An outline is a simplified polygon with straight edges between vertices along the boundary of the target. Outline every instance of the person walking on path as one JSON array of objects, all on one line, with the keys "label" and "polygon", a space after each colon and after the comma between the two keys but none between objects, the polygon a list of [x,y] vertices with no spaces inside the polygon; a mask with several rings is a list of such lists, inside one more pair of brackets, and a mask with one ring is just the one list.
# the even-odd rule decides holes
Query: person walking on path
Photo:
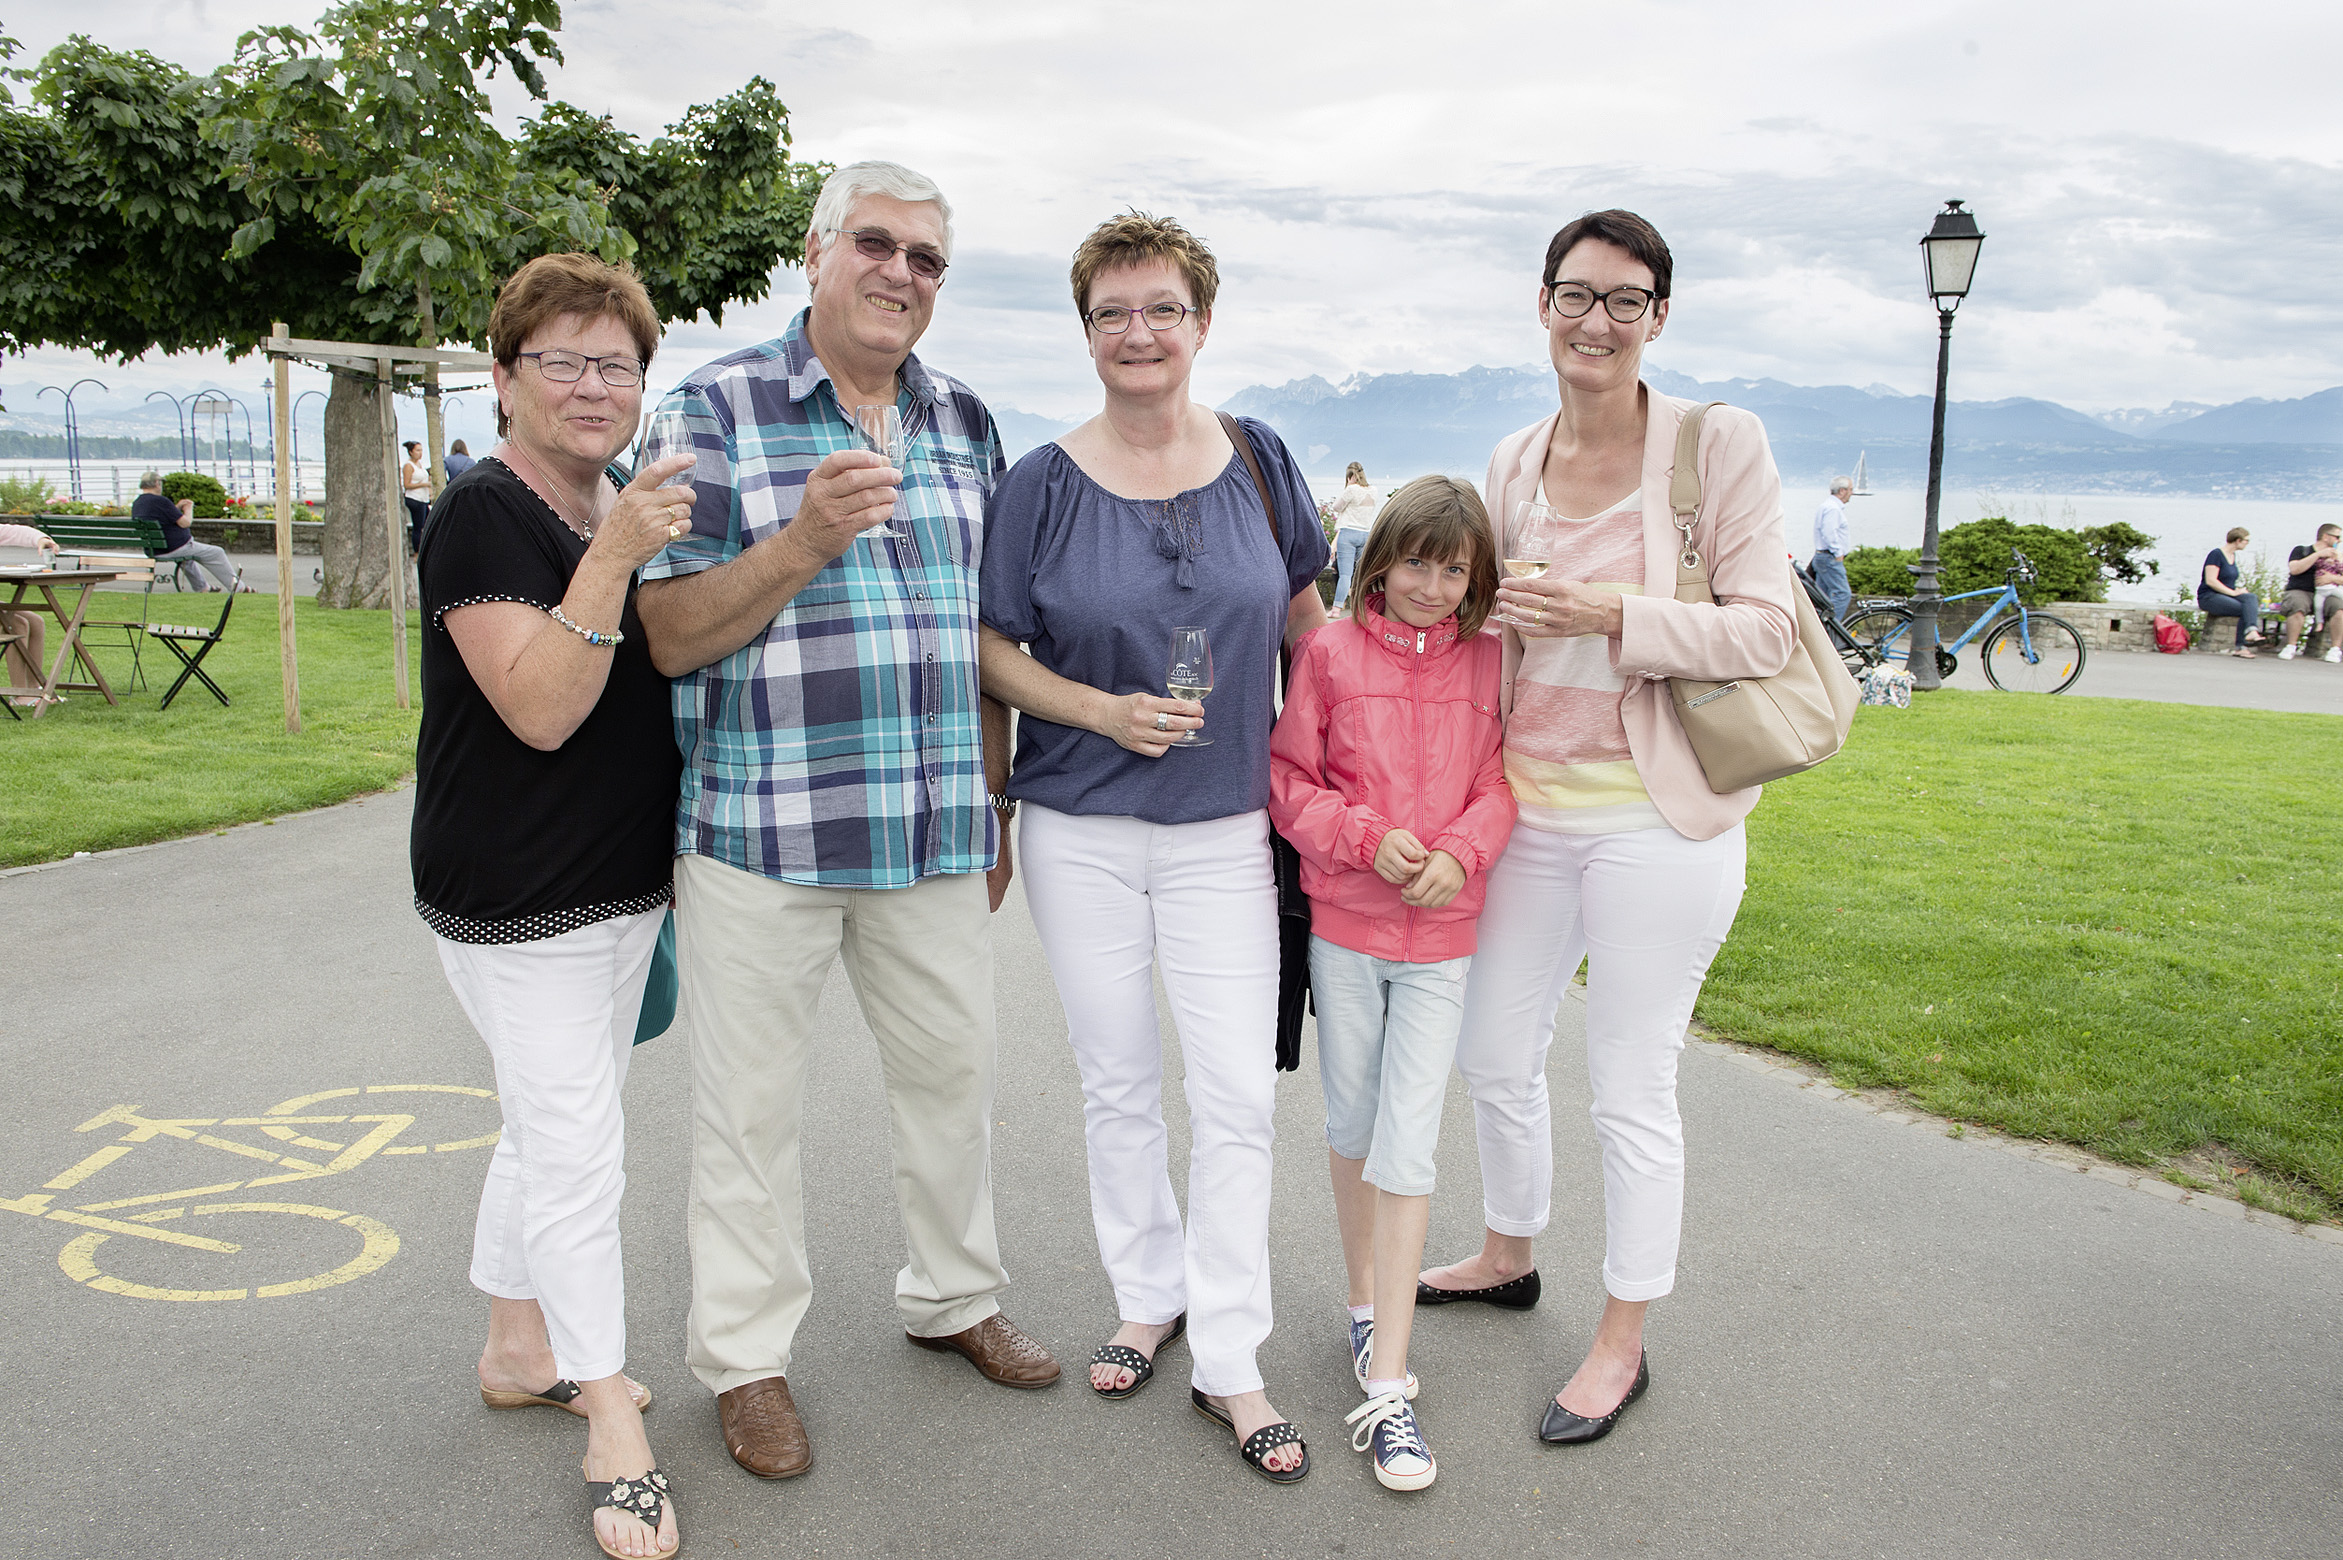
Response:
[{"label": "person walking on path", "polygon": [[1850,549],[1850,531],[1845,508],[1853,495],[1854,483],[1847,477],[1834,478],[1825,499],[1819,505],[1814,518],[1811,572],[1830,604],[1833,618],[1843,621],[1853,598],[1843,558]]},{"label": "person walking on path", "polygon": [[632,575],[689,523],[679,491],[658,486],[689,462],[654,464],[621,490],[604,472],[638,427],[643,373],[657,345],[657,316],[639,279],[587,255],[562,254],[531,260],[501,288],[488,324],[503,446],[442,496],[458,523],[431,528],[417,566],[423,615],[423,693],[411,851],[416,908],[434,933],[447,980],[490,1051],[504,1124],[481,1193],[470,1278],[489,1298],[489,1336],[479,1364],[480,1395],[490,1408],[561,1407],[589,1419],[586,1463],[597,1543],[611,1556],[670,1555],[681,1543],[665,1477],[654,1466],[639,1414],[649,1395],[624,1375],[625,1302],[619,1216],[625,1182],[622,1089],[672,879],[671,833],[680,764],[669,728],[667,686],[645,649]]},{"label": "person walking on path", "polygon": [[1311,974],[1331,1176],[1349,1286],[1348,1352],[1366,1401],[1348,1417],[1380,1483],[1398,1491],[1429,1487],[1438,1469],[1411,1407],[1417,1385],[1407,1363],[1442,1111],[1488,870],[1506,847],[1517,812],[1501,763],[1500,641],[1482,634],[1498,585],[1492,526],[1469,483],[1428,475],[1394,494],[1365,556],[1361,595],[1351,614],[1303,640],[1272,741],[1271,821],[1300,854],[1303,887],[1312,904]]},{"label": "person walking on path", "polygon": [[2301,652],[2306,625],[2314,636],[2323,625],[2328,639],[2327,662],[2343,662],[2343,589],[2343,555],[2338,554],[2338,542],[2343,540],[2343,527],[2330,523],[2318,527],[2313,544],[2295,546],[2289,553],[2285,590],[2279,604],[2285,615],[2284,644],[2278,659],[2291,660]]},{"label": "person walking on path", "polygon": [[201,591],[220,591],[236,589],[238,573],[224,548],[194,540],[190,527],[194,506],[192,498],[174,502],[163,495],[161,474],[149,470],[140,478],[139,491],[131,506],[132,517],[152,520],[162,531],[164,542],[162,550],[151,555],[159,563],[193,562],[215,582]]},{"label": "person walking on path", "polygon": [[1338,525],[1335,540],[1337,578],[1334,595],[1336,612],[1350,612],[1354,566],[1369,537],[1381,499],[1367,479],[1360,463],[1354,461],[1348,465],[1344,488],[1328,506]]},{"label": "person walking on path", "polygon": [[1549,1218],[1552,1148],[1545,1063],[1560,999],[1585,961],[1588,1065],[1604,1180],[1606,1302],[1590,1349],[1546,1410],[1540,1438],[1568,1443],[1600,1438],[1647,1387],[1643,1324],[1648,1304],[1672,1291],[1680,1240],[1685,1158],[1675,1075],[1695,997],[1743,895],[1746,818],[1761,791],[1713,792],[1676,715],[1666,680],[1676,675],[1714,681],[1778,675],[1796,648],[1792,571],[1781,547],[1779,478],[1759,419],[1721,404],[1706,415],[1697,454],[1704,495],[1694,539],[1709,562],[1716,602],[1682,603],[1670,589],[1686,538],[1674,525],[1668,495],[1679,426],[1692,404],[1659,394],[1640,380],[1641,355],[1667,323],[1673,260],[1661,235],[1637,214],[1612,209],[1566,224],[1549,244],[1537,299],[1562,402],[1558,412],[1501,442],[1484,486],[1498,524],[1531,499],[1565,516],[1549,572],[1500,586],[1509,675],[1504,765],[1521,813],[1507,852],[1490,875],[1456,1061],[1474,1100],[1487,1232],[1479,1254],[1424,1274],[1418,1305],[1477,1299],[1527,1309],[1541,1292],[1530,1243]]},{"label": "person walking on path", "polygon": [[[788,1388],[793,1338],[813,1296],[803,1233],[800,1127],[818,1000],[831,964],[842,957],[879,1051],[889,1101],[897,1201],[909,1254],[895,1281],[898,1315],[913,1344],[963,1354],[992,1382],[1028,1389],[1055,1382],[1058,1364],[1005,1318],[989,1159],[996,1042],[989,916],[1009,882],[1007,839],[996,850],[987,776],[1006,776],[1007,713],[979,705],[975,603],[985,503],[1005,465],[991,413],[966,385],[926,367],[911,351],[929,324],[951,251],[950,207],[931,180],[893,163],[859,162],[832,173],[816,202],[804,260],[812,300],[780,337],[707,364],[669,394],[646,437],[645,458],[693,453],[694,529],[646,568],[641,607],[655,662],[670,675],[687,776],[675,825],[679,981],[691,1028],[694,1080],[689,1366],[717,1398],[725,1444],[744,1469],[774,1479],[805,1472],[813,1453]],[[864,406],[896,409],[908,451],[899,468],[862,445],[853,412]],[[892,519],[898,536],[864,534]]]},{"label": "person walking on path", "polygon": [[2223,543],[2207,553],[2196,593],[2197,606],[2207,617],[2209,634],[2211,617],[2223,616],[2236,618],[2234,654],[2238,658],[2257,658],[2252,646],[2265,642],[2259,627],[2261,603],[2256,594],[2240,587],[2237,558],[2251,538],[2247,528],[2236,527],[2229,530]]},{"label": "person walking on path", "polygon": [[[1020,835],[1031,914],[1062,1000],[1082,1081],[1094,1224],[1121,1326],[1092,1356],[1090,1386],[1104,1397],[1126,1398],[1151,1378],[1156,1351],[1186,1330],[1193,1360],[1191,1402],[1237,1435],[1243,1460],[1277,1483],[1301,1479],[1309,1465],[1300,1433],[1272,1409],[1255,1354],[1272,1327],[1268,1237],[1280,951],[1266,812],[1279,649],[1325,622],[1316,582],[1328,552],[1308,489],[1282,441],[1260,422],[1221,419],[1191,398],[1191,374],[1211,324],[1219,272],[1211,252],[1179,223],[1134,212],[1102,223],[1075,251],[1073,295],[1106,400],[1102,414],[1020,460],[992,498],[982,580],[985,688],[1023,713],[1009,794],[1024,809]],[[1192,1131],[1185,1228],[1169,1177],[1154,973],[1160,968],[1178,1028]],[[1209,632],[1212,718],[1200,698],[1162,696],[1175,628]]]}]

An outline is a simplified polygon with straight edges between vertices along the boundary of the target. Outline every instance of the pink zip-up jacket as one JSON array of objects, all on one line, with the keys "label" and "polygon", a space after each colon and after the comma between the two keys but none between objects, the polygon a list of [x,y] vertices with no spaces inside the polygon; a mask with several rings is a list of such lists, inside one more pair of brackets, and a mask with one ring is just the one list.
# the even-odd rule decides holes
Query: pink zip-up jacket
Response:
[{"label": "pink zip-up jacket", "polygon": [[[1705,417],[1696,454],[1704,492],[1694,539],[1706,556],[1715,604],[1689,604],[1674,600],[1675,562],[1681,543],[1669,502],[1678,427],[1694,404],[1645,387],[1647,426],[1641,481],[1645,559],[1643,595],[1622,597],[1622,634],[1609,642],[1613,667],[1631,678],[1619,708],[1636,771],[1656,809],[1676,831],[1693,840],[1714,839],[1742,821],[1755,806],[1763,788],[1714,793],[1675,712],[1667,679],[1677,676],[1708,681],[1775,676],[1787,666],[1798,641],[1777,471],[1761,421],[1747,410],[1718,404]],[[1494,525],[1536,492],[1559,412],[1502,440],[1493,455],[1483,495]],[[1521,641],[1508,632],[1503,707],[1509,712]]]},{"label": "pink zip-up jacket", "polygon": [[[1494,634],[1459,643],[1455,617],[1422,631],[1382,616],[1383,596],[1367,598],[1369,628],[1343,617],[1304,638],[1294,658],[1285,704],[1271,741],[1271,819],[1300,855],[1303,889],[1312,902],[1314,934],[1354,951],[1393,961],[1434,963],[1473,953],[1487,874],[1510,838],[1518,812],[1502,768],[1499,698],[1502,646]],[[1456,898],[1441,908],[1412,907],[1371,866],[1384,837],[1394,827],[1405,827],[1427,847],[1454,855],[1468,876]]]}]

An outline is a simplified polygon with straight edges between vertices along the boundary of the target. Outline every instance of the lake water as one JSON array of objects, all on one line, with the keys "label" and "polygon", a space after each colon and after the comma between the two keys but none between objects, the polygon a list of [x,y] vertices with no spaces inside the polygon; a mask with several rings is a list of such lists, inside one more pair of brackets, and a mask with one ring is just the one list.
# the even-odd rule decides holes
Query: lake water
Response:
[{"label": "lake water", "polygon": [[[2319,524],[2343,524],[2343,502],[2293,502],[2112,494],[2048,494],[1985,490],[1951,490],[1940,498],[1940,530],[1990,514],[2002,514],[2019,524],[2045,524],[2078,528],[2124,521],[2158,540],[2151,555],[2160,568],[2148,581],[2136,585],[2110,584],[2114,599],[2160,602],[2173,599],[2184,581],[2192,587],[2205,556],[2235,526],[2245,526],[2253,536],[2243,559],[2250,568],[2258,553],[2278,569],[2293,545],[2312,542]],[[1848,512],[1854,545],[1919,547],[1924,520],[1925,490],[1883,490],[1855,499]],[[1791,488],[1783,493],[1788,548],[1802,561],[1812,553],[1812,514],[1824,495],[1818,490]],[[1339,492],[1341,479],[1312,479],[1312,490],[1322,499]],[[1468,475],[1477,487],[1481,472]]]}]

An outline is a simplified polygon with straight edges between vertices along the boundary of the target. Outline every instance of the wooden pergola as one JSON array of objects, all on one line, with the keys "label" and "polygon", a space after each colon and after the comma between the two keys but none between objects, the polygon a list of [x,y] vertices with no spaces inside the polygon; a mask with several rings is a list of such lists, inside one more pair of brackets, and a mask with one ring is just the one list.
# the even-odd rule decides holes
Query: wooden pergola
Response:
[{"label": "wooden pergola", "polygon": [[406,518],[399,478],[399,441],[394,397],[399,375],[422,379],[426,399],[428,453],[437,486],[445,482],[440,445],[439,391],[442,371],[486,372],[494,361],[490,354],[469,350],[293,339],[285,322],[275,322],[261,348],[272,362],[275,383],[276,535],[281,676],[287,732],[301,731],[292,581],[292,492],[289,366],[296,361],[371,377],[379,387],[387,497],[384,517],[389,562],[395,693],[399,708],[409,707],[409,655],[405,598]]}]

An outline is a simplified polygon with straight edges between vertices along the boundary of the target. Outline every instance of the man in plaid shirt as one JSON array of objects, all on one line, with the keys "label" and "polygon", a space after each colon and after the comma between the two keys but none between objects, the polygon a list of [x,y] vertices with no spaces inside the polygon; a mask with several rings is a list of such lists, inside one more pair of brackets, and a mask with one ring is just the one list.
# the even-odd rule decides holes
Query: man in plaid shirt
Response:
[{"label": "man in plaid shirt", "polygon": [[[990,810],[1008,772],[1008,718],[978,693],[976,592],[985,500],[1006,466],[991,415],[973,392],[910,354],[928,324],[950,253],[949,205],[930,180],[891,163],[854,163],[828,179],[811,222],[804,264],[812,301],[781,338],[710,363],[670,394],[647,431],[642,460],[696,449],[692,527],[645,569],[637,603],[655,663],[670,676],[685,770],[677,822],[678,973],[691,1021],[695,1089],[689,1365],[717,1397],[727,1448],[748,1471],[776,1479],[805,1471],[812,1455],[786,1383],[793,1335],[812,1297],[804,1240],[798,1130],[816,1005],[832,960],[842,955],[879,1049],[889,1098],[897,1197],[909,1251],[895,1294],[911,1342],[961,1353],[999,1384],[1040,1388],[1058,1379],[1057,1362],[1004,1318],[988,1159],[996,1042],[988,919],[1009,879],[1008,837]],[[860,443],[853,407],[896,405],[908,444],[900,471]]]}]

